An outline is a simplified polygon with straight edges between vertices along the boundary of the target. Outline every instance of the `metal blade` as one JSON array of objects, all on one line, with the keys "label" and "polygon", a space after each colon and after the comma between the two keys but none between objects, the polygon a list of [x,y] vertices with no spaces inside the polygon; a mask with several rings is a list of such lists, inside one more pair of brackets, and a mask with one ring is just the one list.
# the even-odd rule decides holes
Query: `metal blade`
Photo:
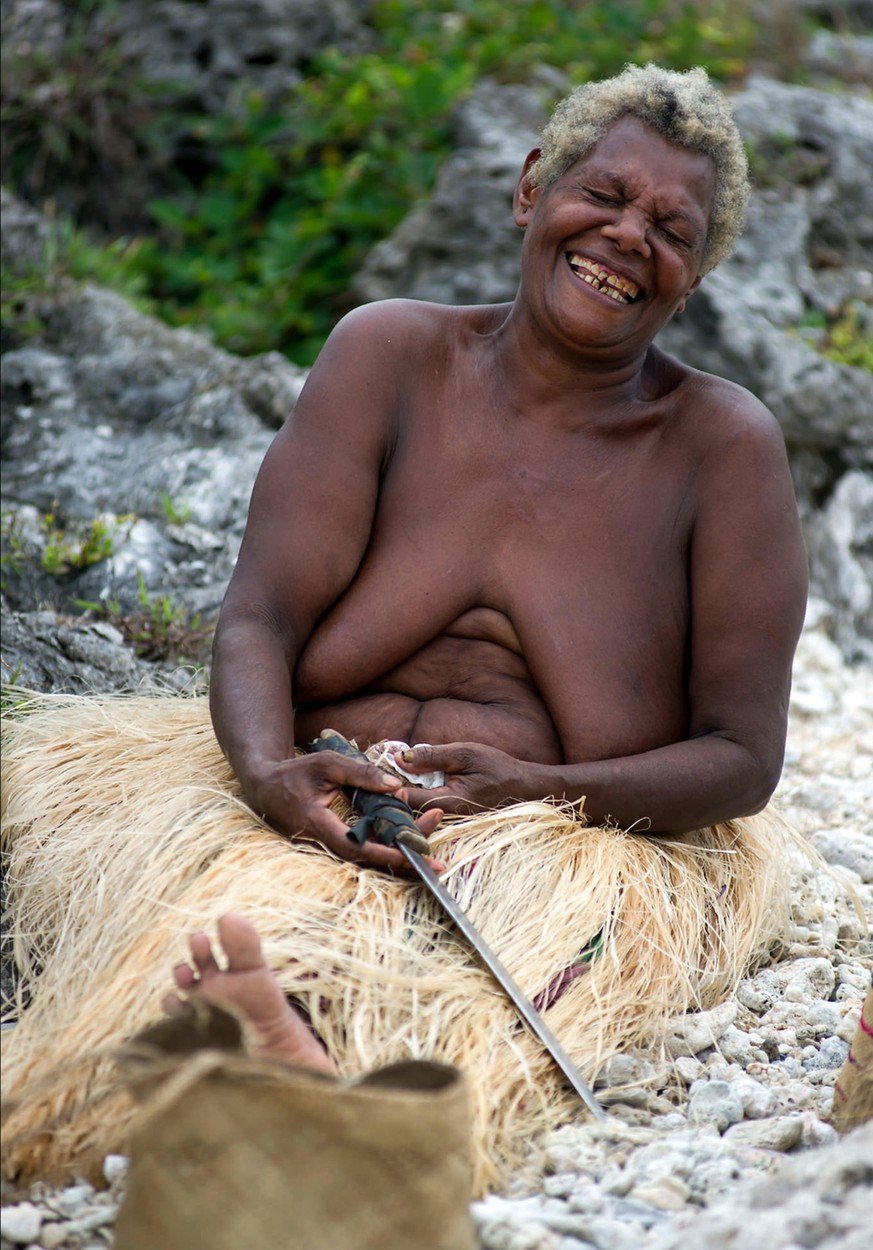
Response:
[{"label": "metal blade", "polygon": [[395,843],[427,889],[438,902],[512,1001],[520,1016],[547,1050],[578,1096],[598,1120],[606,1122],[606,1115],[576,1066],[533,1005],[479,933],[429,865],[418,852],[405,845],[399,836]]}]

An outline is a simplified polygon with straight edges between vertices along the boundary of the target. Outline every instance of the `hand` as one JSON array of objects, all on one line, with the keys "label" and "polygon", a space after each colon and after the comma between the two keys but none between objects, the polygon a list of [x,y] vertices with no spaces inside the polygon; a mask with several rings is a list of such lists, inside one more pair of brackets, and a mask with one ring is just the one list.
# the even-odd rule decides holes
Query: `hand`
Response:
[{"label": "hand", "polygon": [[407,786],[400,792],[413,809],[428,812],[434,806],[443,812],[468,813],[495,808],[510,801],[523,799],[521,780],[522,763],[506,753],[495,748],[474,743],[457,743],[440,746],[419,745],[396,755],[395,759],[409,772],[445,771],[446,786],[432,789]]},{"label": "hand", "polygon": [[[357,787],[371,792],[403,795],[399,780],[382,772],[374,765],[349,758],[333,751],[321,751],[313,754],[267,763],[251,774],[245,789],[251,806],[278,831],[290,839],[307,838],[316,840],[339,858],[371,867],[395,871],[404,875],[414,875],[399,849],[368,841],[360,847],[348,838],[349,826],[329,808],[344,786]],[[440,807],[433,807],[415,821],[425,838],[432,833],[443,817]],[[441,872],[445,865],[430,859],[431,867]]]}]

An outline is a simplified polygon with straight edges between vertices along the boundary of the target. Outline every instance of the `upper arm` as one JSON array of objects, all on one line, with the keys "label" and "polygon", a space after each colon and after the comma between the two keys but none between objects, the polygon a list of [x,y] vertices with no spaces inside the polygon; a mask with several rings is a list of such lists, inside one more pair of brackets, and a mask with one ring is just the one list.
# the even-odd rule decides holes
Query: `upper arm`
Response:
[{"label": "upper arm", "polygon": [[707,416],[722,427],[701,464],[698,512],[692,536],[690,563],[692,617],[690,668],[690,737],[719,732],[746,747],[773,788],[780,772],[784,749],[792,659],[803,622],[808,583],[806,556],[783,438],[775,418],[752,397],[733,388],[728,403]]},{"label": "upper arm", "polygon": [[348,315],[334,330],[312,369],[294,411],[271,445],[256,479],[240,553],[222,611],[223,622],[255,612],[269,619],[295,650],[304,643],[320,615],[338,598],[355,574],[369,540],[382,468],[390,447],[397,409],[399,368],[391,368],[403,335],[403,320],[396,307],[371,304]]}]

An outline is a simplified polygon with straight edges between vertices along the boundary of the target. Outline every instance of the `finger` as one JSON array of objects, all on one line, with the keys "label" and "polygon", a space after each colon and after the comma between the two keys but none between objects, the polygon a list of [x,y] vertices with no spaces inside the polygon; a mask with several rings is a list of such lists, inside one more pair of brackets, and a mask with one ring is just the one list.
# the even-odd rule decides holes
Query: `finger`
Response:
[{"label": "finger", "polygon": [[435,771],[441,771],[450,773],[463,771],[468,767],[467,753],[461,744],[438,745],[420,744],[395,754],[395,759],[403,768],[412,773]]},{"label": "finger", "polygon": [[197,981],[197,975],[188,963],[179,963],[173,969],[173,978],[176,985],[179,989],[186,990],[190,989]]},{"label": "finger", "polygon": [[444,813],[442,809],[437,807],[428,809],[420,816],[416,820],[416,824],[419,830],[425,837],[429,837],[437,828],[443,817]]},{"label": "finger", "polygon": [[401,779],[384,772],[374,765],[368,762],[351,759],[336,752],[328,751],[320,754],[317,759],[324,765],[324,774],[334,785],[359,788],[377,793],[394,792],[401,786]]},{"label": "finger", "polygon": [[439,810],[444,814],[466,814],[476,809],[466,798],[447,789],[427,789],[410,787],[408,791],[409,795],[407,801],[410,807],[423,814],[433,809]]},{"label": "finger", "polygon": [[219,971],[219,966],[214,956],[210,940],[207,934],[203,932],[196,932],[189,936],[188,943],[195,967],[201,977],[215,973]]},{"label": "finger", "polygon": [[184,1010],[184,1004],[178,995],[171,993],[164,996],[161,1003],[162,1009],[166,1015],[171,1016],[179,1015]]},{"label": "finger", "polygon": [[433,809],[452,810],[447,806],[456,796],[445,787],[429,788],[406,786],[403,796],[408,805],[416,812],[426,812]]},{"label": "finger", "polygon": [[361,865],[395,871],[406,874],[408,866],[401,852],[397,849],[369,841],[360,846],[348,838],[348,827],[333,813],[328,809],[321,809],[312,814],[310,825],[313,832],[327,849],[341,859]]}]

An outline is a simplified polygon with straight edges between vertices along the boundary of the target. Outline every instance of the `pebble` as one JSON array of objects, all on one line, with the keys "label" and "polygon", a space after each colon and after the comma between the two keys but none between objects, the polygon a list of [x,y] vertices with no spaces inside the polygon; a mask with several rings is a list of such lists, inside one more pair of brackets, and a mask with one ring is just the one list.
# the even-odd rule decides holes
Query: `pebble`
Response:
[{"label": "pebble", "polygon": [[744,1111],[739,1093],[727,1081],[713,1080],[696,1082],[691,1086],[689,1104],[689,1120],[698,1124],[711,1124],[721,1131],[743,1119]]},{"label": "pebble", "polygon": [[800,1141],[803,1128],[803,1118],[800,1114],[746,1121],[737,1123],[728,1128],[725,1134],[725,1140],[734,1143],[738,1143],[757,1148],[778,1151],[786,1151],[792,1149]]},{"label": "pebble", "polygon": [[645,1202],[663,1211],[681,1211],[691,1197],[691,1189],[681,1180],[674,1177],[663,1177],[653,1183],[637,1186],[633,1189],[631,1196],[640,1201]]},{"label": "pebble", "polygon": [[28,1245],[37,1239],[43,1220],[43,1213],[32,1203],[26,1202],[4,1207],[0,1213],[0,1235],[15,1245]]},{"label": "pebble", "polygon": [[825,1069],[839,1069],[847,1057],[850,1047],[849,1043],[836,1037],[829,1037],[824,1040],[818,1050],[813,1049],[813,1054],[803,1060],[803,1066],[808,1072],[812,1072]]},{"label": "pebble", "polygon": [[675,1017],[669,1022],[665,1046],[668,1055],[674,1058],[681,1056],[694,1056],[718,1042],[728,1027],[734,1023],[738,1013],[737,1004],[729,1000],[708,1011]]}]

